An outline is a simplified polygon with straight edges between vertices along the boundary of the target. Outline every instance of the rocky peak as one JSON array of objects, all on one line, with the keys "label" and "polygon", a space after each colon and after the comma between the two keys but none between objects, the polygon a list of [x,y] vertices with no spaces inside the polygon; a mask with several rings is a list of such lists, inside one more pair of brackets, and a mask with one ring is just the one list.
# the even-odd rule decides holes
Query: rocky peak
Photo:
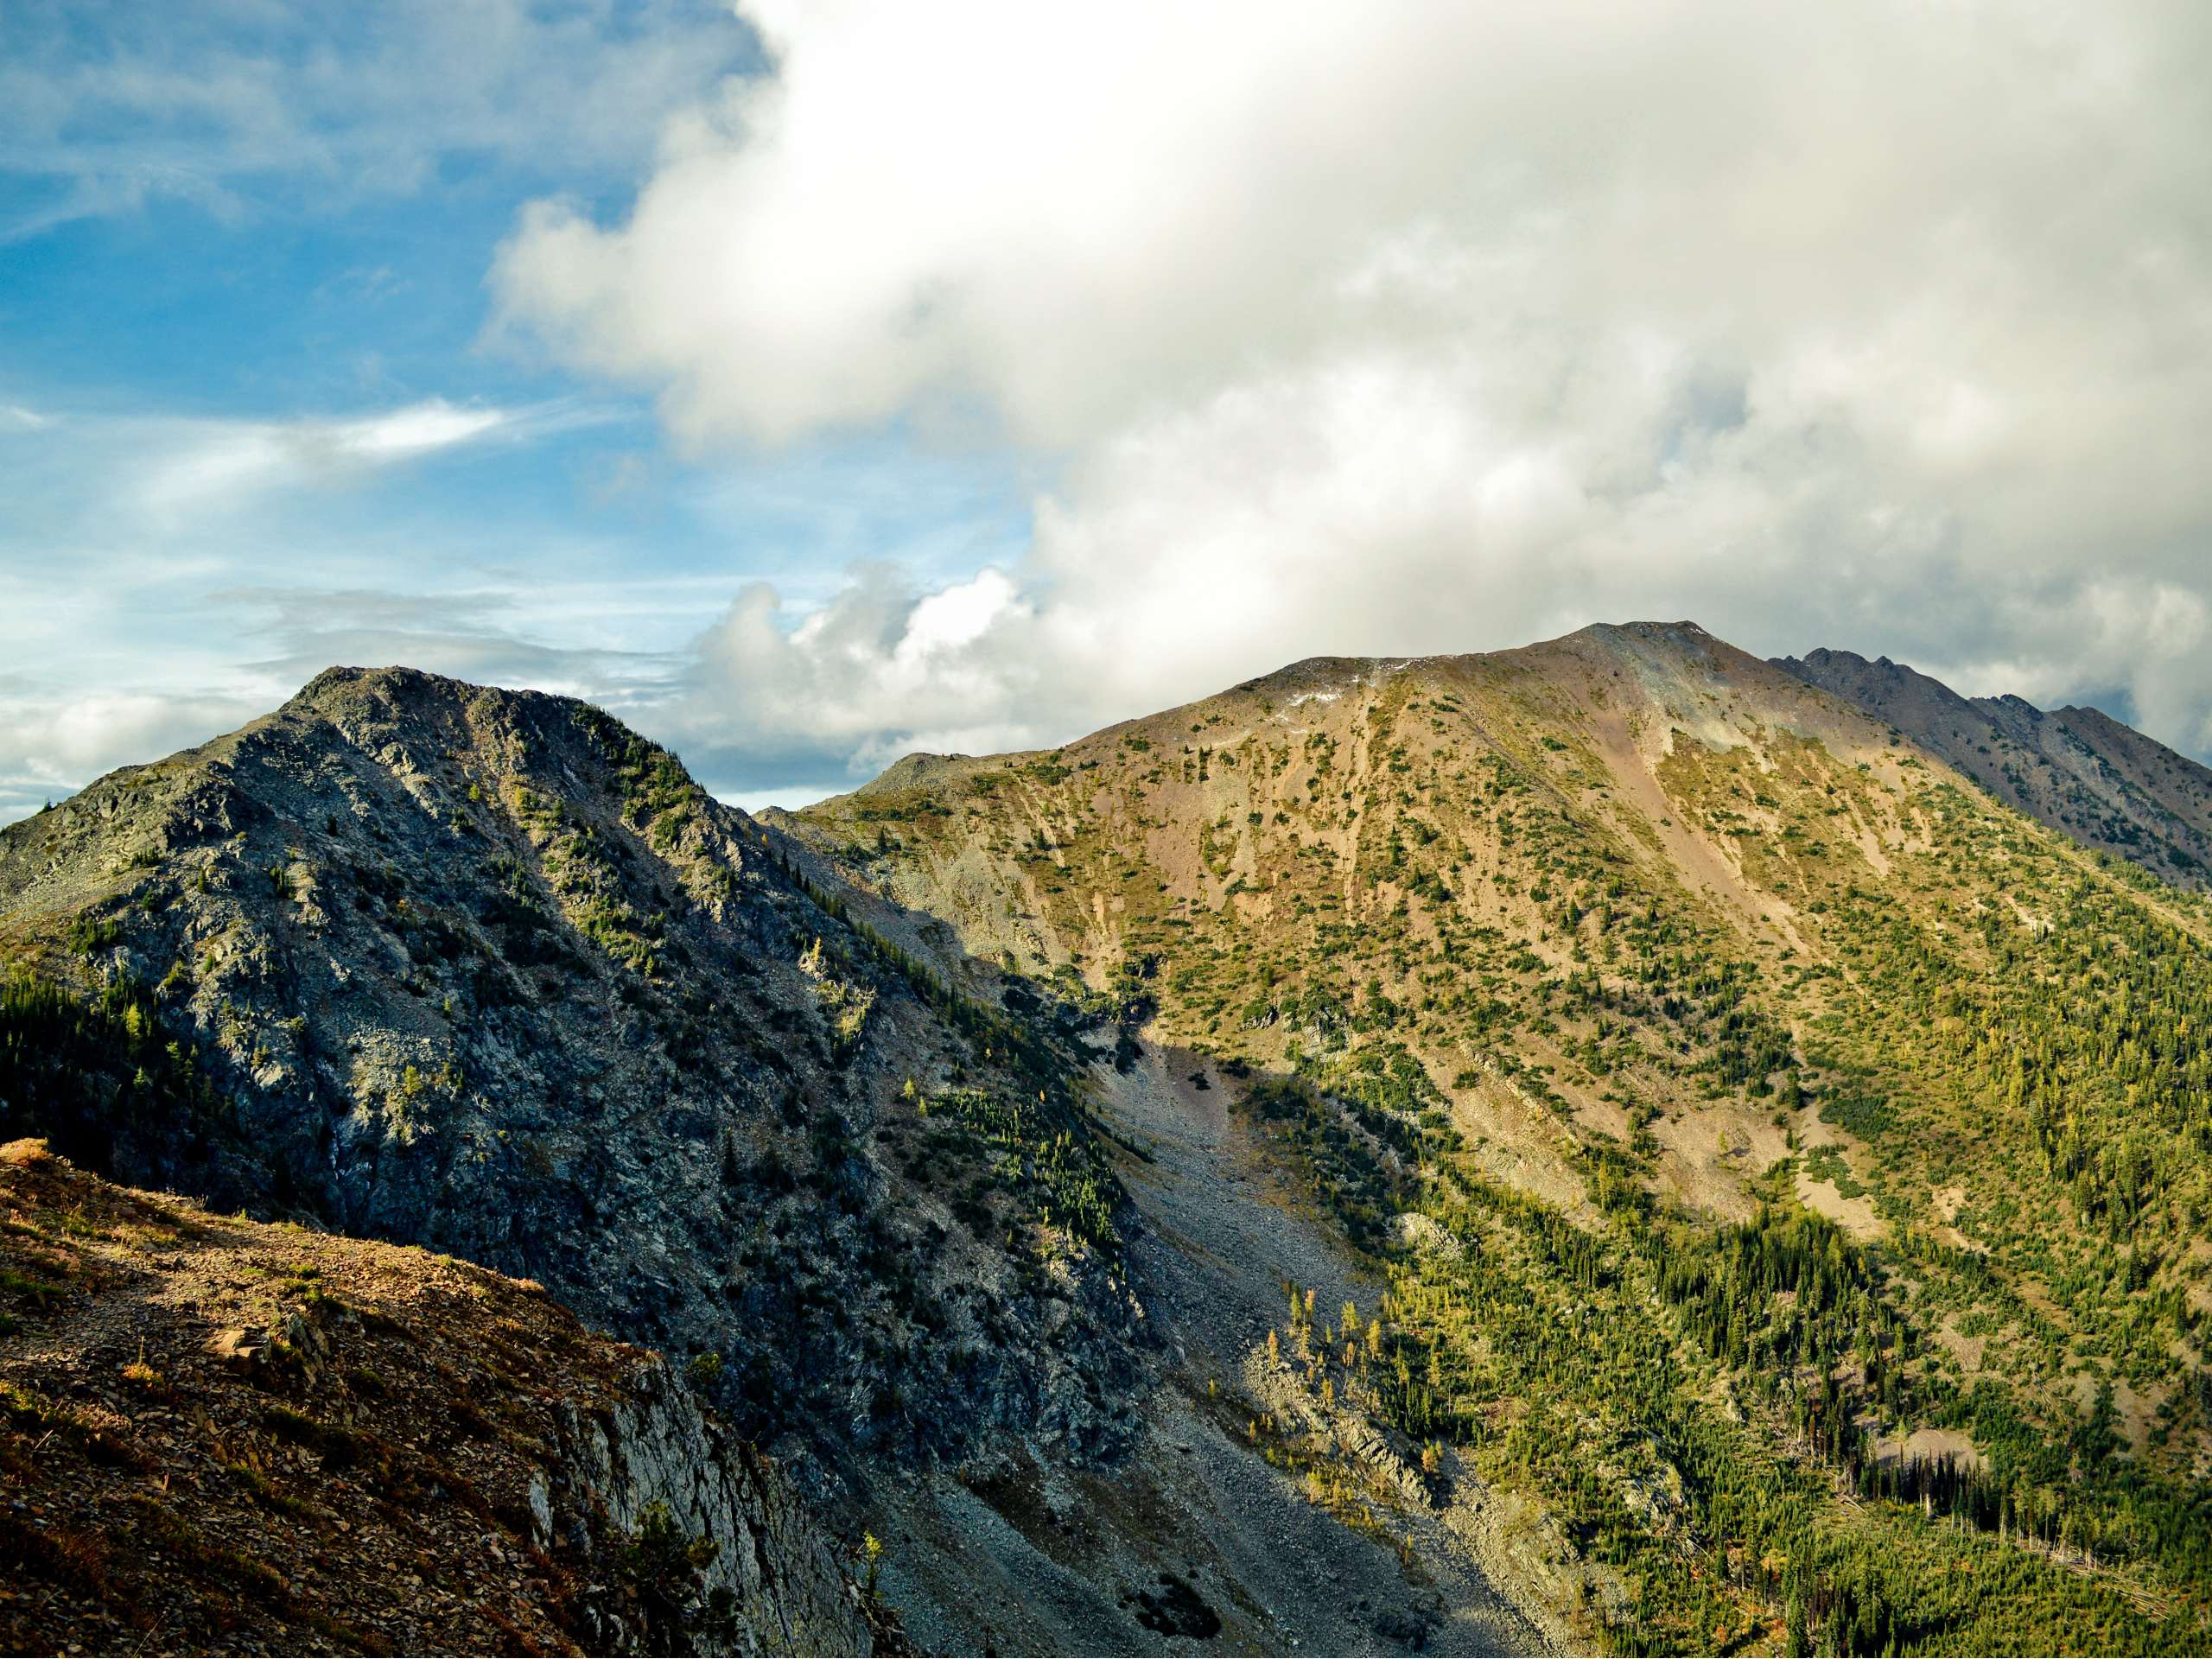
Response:
[{"label": "rocky peak", "polygon": [[[101,779],[67,805],[0,832],[0,938],[25,973],[16,1018],[41,1034],[0,1081],[0,1122],[121,1178],[263,1214],[442,1249],[549,1284],[586,1316],[629,1338],[717,1359],[715,1393],[737,1422],[826,1470],[865,1446],[909,1458],[1011,1426],[1097,1452],[1121,1431],[1099,1380],[1135,1363],[1134,1310],[1112,1259],[1120,1191],[1090,1145],[1071,1092],[1080,1058],[1028,1037],[1003,1011],[969,1005],[847,919],[840,893],[793,871],[775,835],[702,791],[672,756],[586,703],[394,670],[334,669],[271,715],[196,750]],[[944,1150],[953,1140],[1002,1154],[999,1179],[977,1180]]]}]

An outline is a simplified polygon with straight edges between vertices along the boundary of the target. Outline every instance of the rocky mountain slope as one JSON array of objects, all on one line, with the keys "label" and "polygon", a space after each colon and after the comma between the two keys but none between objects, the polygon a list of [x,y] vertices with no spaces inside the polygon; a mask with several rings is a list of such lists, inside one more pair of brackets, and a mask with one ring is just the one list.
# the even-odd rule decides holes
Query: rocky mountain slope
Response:
[{"label": "rocky mountain slope", "polygon": [[1158,1041],[1184,1051],[1388,1292],[1373,1316],[1298,1306],[1273,1336],[1305,1389],[1424,1445],[1423,1465],[1473,1480],[1559,1529],[1546,1569],[1575,1641],[1676,1647],[1953,1648],[2187,1646],[2204,1641],[2212,1535],[2196,1497],[2212,1468],[2212,1384],[2202,1344],[2210,1276],[2212,918],[2202,896],[2106,862],[1991,797],[1885,720],[1684,625],[1638,624],[1480,658],[1313,661],[1043,753],[910,759],[855,794],[773,821],[812,850],[817,872],[880,896],[880,924],[958,982],[1090,1009],[1118,1026],[1133,1069]]},{"label": "rocky mountain slope", "polygon": [[2009,804],[2090,847],[2130,859],[2170,880],[2202,887],[2212,880],[2212,772],[2091,708],[2070,706],[2046,712],[2017,696],[1967,699],[1928,676],[1882,657],[1872,662],[1849,652],[1820,649],[1801,658],[1774,658],[1776,666],[1862,707]]},{"label": "rocky mountain slope", "polygon": [[[943,1006],[781,870],[760,828],[705,796],[670,758],[583,704],[395,672],[326,674],[276,715],[202,749],[103,779],[66,804],[0,833],[0,952],[72,1001],[49,1014],[23,1000],[18,1020],[54,1027],[48,1065],[0,1082],[8,1124],[125,1181],[447,1251],[546,1285],[594,1324],[690,1357],[718,1357],[717,1395],[744,1429],[802,1460],[933,1447],[955,1454],[1007,1427],[1102,1449],[1122,1434],[1137,1315],[1112,1259],[1118,1196],[1086,1139],[1053,1140],[1072,1113],[1065,1057],[997,1033],[988,1010]],[[999,1144],[1016,1166],[1000,1182],[962,1166],[948,1135]]]},{"label": "rocky mountain slope", "polygon": [[[1293,1400],[1287,1362],[1250,1369],[1293,1278],[1373,1299],[1325,1224],[1301,1213],[1256,1133],[1162,1076],[1157,1054],[1116,1071],[1107,1014],[906,949],[918,921],[856,893],[777,834],[705,797],[670,757],[585,705],[393,671],[332,671],[270,718],[202,748],[106,778],[63,805],[0,833],[0,1133],[38,1136],[89,1170],[302,1230],[417,1244],[538,1283],[594,1325],[657,1348],[742,1440],[773,1449],[814,1520],[847,1555],[878,1538],[868,1574],[918,1644],[946,1650],[1190,1651],[1195,1643],[1249,1649],[1534,1651],[1559,1627],[1534,1585],[1554,1545],[1541,1527],[1483,1523],[1480,1563],[1464,1541],[1483,1485],[1421,1478],[1414,1440]],[[0,1363],[105,1372],[23,1325],[0,1334]],[[314,1535],[264,1534],[264,1564],[289,1584],[319,1560]],[[154,1605],[144,1642],[181,1641],[156,1594],[123,1586],[103,1618]],[[730,1640],[701,1598],[684,1605],[682,1639],[708,1647]],[[27,1551],[76,1524],[51,1507],[32,1518]],[[303,1463],[282,1496],[308,1503],[317,1470]],[[503,1350],[491,1396],[526,1362]],[[137,1281],[91,1276],[111,1302]]]},{"label": "rocky mountain slope", "polygon": [[422,1252],[217,1216],[181,1199],[117,1188],[74,1168],[33,1141],[0,1150],[0,1642],[9,1651],[385,1651],[864,1653],[878,1650],[881,1616],[778,1472],[715,1421],[659,1357],[589,1333],[535,1286]]}]

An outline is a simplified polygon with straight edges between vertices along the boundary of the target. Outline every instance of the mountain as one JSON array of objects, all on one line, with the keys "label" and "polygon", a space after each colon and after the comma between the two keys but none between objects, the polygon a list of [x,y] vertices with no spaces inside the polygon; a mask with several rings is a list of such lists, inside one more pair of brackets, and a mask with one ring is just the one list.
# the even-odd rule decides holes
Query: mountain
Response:
[{"label": "mountain", "polygon": [[[117,773],[0,836],[0,1136],[35,1137],[137,1206],[162,1188],[287,1230],[276,1236],[412,1244],[537,1284],[591,1327],[668,1353],[659,1395],[696,1393],[741,1447],[770,1451],[806,1525],[833,1539],[918,1645],[938,1649],[1166,1652],[1212,1639],[1234,1648],[1528,1651],[1568,1639],[1537,1588],[1553,1540],[1541,1516],[1482,1508],[1479,1484],[1431,1490],[1410,1438],[1309,1399],[1262,1340],[1291,1279],[1372,1307],[1377,1294],[1217,1107],[1150,1052],[1116,1071],[1109,1019],[902,946],[920,923],[855,896],[782,836],[705,796],[671,757],[586,704],[398,671],[332,670],[272,715],[203,747]],[[35,1390],[83,1377],[132,1438],[170,1433],[169,1406],[113,1383],[112,1333],[141,1281],[87,1274],[88,1307],[63,1332],[22,1318],[0,1335],[0,1372]],[[695,1598],[648,1644],[723,1648],[781,1615],[748,1590],[722,1615]],[[325,1569],[314,1529],[263,1534],[264,1563],[289,1585]],[[507,1345],[466,1377],[493,1402],[529,1382],[537,1363]],[[412,1574],[474,1571],[473,1543],[420,1536]],[[321,1421],[368,1408],[327,1383],[287,1407]],[[264,1328],[278,1313],[219,1305],[175,1338],[215,1340],[214,1319]],[[73,1522],[49,1508],[18,1553],[67,1545]],[[124,1639],[89,1618],[51,1629],[83,1645]],[[315,1503],[313,1466],[287,1467],[283,1500]],[[352,1623],[320,1643],[374,1646],[378,1630]],[[111,1614],[155,1605],[118,1577]],[[186,1641],[158,1612],[145,1643]],[[281,1608],[284,1643],[314,1644]],[[83,1606],[84,1580],[46,1579]]]},{"label": "mountain", "polygon": [[895,1635],[776,1471],[732,1440],[658,1357],[589,1333],[535,1286],[426,1253],[214,1215],[184,1200],[118,1189],[72,1166],[34,1141],[0,1147],[0,1643],[11,1651],[684,1651],[692,1628],[727,1651],[870,1653]]},{"label": "mountain", "polygon": [[[988,1011],[940,1007],[780,867],[760,828],[704,795],[671,758],[584,704],[395,671],[333,671],[270,717],[198,750],[103,779],[67,804],[0,833],[0,950],[43,982],[78,995],[45,1067],[0,1083],[0,1130],[47,1135],[57,1150],[117,1179],[450,1253],[547,1285],[589,1320],[632,1338],[721,1361],[721,1397],[746,1431],[802,1459],[930,1447],[955,1456],[1011,1427],[1101,1446],[1128,1431],[1112,1402],[1128,1377],[1137,1316],[1111,1259],[1118,1195],[1085,1139],[1057,1161],[1038,1161],[1021,1138],[1073,1122],[1065,1055],[995,1035]],[[924,1090],[949,1119],[1007,1144],[1023,1173],[1002,1192],[971,1184],[935,1147]],[[1052,1232],[1065,1262],[1051,1294],[1001,1244],[1006,1230]]]},{"label": "mountain", "polygon": [[[32,1448],[77,1422],[86,1459],[170,1442],[200,1487],[287,1519],[222,1518],[286,1586],[314,1585],[336,1547],[215,1460],[238,1463],[295,1504],[346,1497],[330,1425],[401,1447],[409,1423],[321,1380],[273,1379],[281,1414],[206,1395],[235,1446],[204,1452],[116,1366],[139,1329],[156,1374],[221,1387],[189,1354],[310,1329],[379,1375],[416,1375],[376,1319],[316,1311],[316,1284],[440,1337],[422,1453],[457,1467],[436,1412],[496,1414],[505,1486],[525,1464],[588,1495],[619,1487],[588,1429],[642,1389],[718,1466],[760,1471],[729,1503],[860,1581],[872,1633],[950,1651],[2200,1650],[2212,1641],[2212,896],[2090,850],[2015,809],[1884,717],[1684,624],[1643,623],[1484,656],[1311,661],[1044,753],[911,757],[849,797],[757,820],[709,800],[671,757],[585,704],[391,671],[333,670],[270,717],[0,831],[0,1136],[38,1138],[79,1173],[29,1159],[0,1358]],[[772,1646],[786,1605],[748,1579],[728,1596],[650,1571],[651,1596],[596,1576],[607,1624],[584,1645]],[[41,1588],[35,1637],[103,1646],[161,1587],[81,1577],[89,1516],[48,1497],[7,1538]],[[706,1527],[638,1497],[574,1546],[673,1570]],[[550,1646],[564,1603],[509,1576],[451,1609],[458,1646],[496,1609]],[[351,1585],[486,1571],[435,1511],[407,1567],[375,1545]],[[357,1594],[254,1614],[289,1642],[368,1648]],[[162,1188],[245,1217],[185,1250]],[[601,1377],[580,1450],[542,1391],[578,1399]],[[666,1354],[605,1371],[594,1331]],[[531,1522],[493,1504],[485,1535],[514,1553]],[[295,1237],[316,1275],[257,1270]],[[143,1299],[187,1310],[159,1348]]]},{"label": "mountain", "polygon": [[1928,676],[1881,657],[1872,663],[1853,652],[1820,649],[1802,658],[1774,658],[1775,666],[1857,704],[1943,760],[2005,803],[2090,847],[2131,860],[2171,880],[2202,887],[2212,880],[2212,772],[2096,710],[2074,705],[2047,712],[2016,696],[1967,699]]},{"label": "mountain", "polygon": [[1309,1386],[1424,1444],[1424,1462],[1546,1515],[1561,1540],[1550,1564],[1578,1642],[1682,1649],[1817,1642],[1847,1651],[2202,1646],[2212,1535],[2200,1497],[2212,1465],[2212,1376],[2204,1368],[2212,1171],[2212,913],[2203,895],[2106,861],[1993,797],[1889,720],[1683,624],[1609,626],[1486,657],[1314,660],[1044,753],[908,758],[872,785],[796,815],[770,815],[868,916],[959,985],[1094,1010],[1116,1023],[1124,1065],[1154,1052],[1205,1078],[1389,1294],[1368,1329],[1299,1308],[1285,1329]]}]

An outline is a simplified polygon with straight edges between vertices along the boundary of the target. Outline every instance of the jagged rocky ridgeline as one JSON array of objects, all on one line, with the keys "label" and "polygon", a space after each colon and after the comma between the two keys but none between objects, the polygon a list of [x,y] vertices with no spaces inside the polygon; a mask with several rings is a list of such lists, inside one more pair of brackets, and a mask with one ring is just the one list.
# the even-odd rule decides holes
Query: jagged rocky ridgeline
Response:
[{"label": "jagged rocky ridgeline", "polygon": [[1976,781],[1998,798],[2090,847],[2129,859],[2168,880],[2200,887],[2212,881],[2212,772],[2093,708],[2068,706],[2047,712],[2016,696],[1966,699],[1939,681],[1883,657],[1871,661],[1847,651],[1820,649],[1800,658],[1774,659],[1777,667],[1866,709]]}]

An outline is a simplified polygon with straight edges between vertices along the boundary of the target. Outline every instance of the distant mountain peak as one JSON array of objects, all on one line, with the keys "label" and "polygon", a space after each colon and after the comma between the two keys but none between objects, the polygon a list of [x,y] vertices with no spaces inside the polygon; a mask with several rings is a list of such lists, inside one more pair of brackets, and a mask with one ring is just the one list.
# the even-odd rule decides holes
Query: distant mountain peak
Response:
[{"label": "distant mountain peak", "polygon": [[1936,678],[1883,656],[1872,662],[1848,651],[1819,647],[1801,658],[1772,658],[1775,666],[1872,714],[1937,754],[2002,800],[2091,848],[2131,860],[2169,879],[2201,886],[2212,879],[2212,772],[2097,710],[2074,706],[2048,712],[2014,693],[1967,699]]}]

